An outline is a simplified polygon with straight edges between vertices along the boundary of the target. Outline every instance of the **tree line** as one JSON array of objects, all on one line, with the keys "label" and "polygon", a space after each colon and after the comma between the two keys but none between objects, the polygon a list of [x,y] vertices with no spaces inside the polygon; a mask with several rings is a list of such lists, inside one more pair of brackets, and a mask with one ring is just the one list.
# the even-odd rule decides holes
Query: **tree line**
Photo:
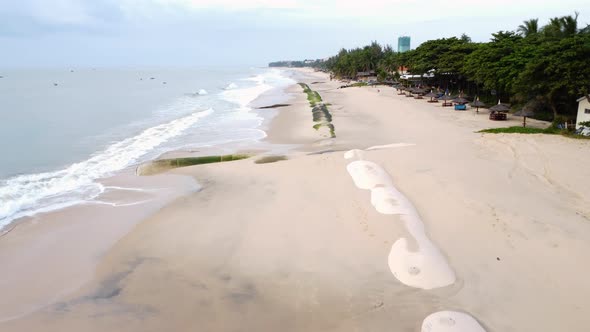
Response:
[{"label": "tree line", "polygon": [[269,67],[287,67],[293,68],[314,67],[320,67],[321,65],[322,60],[305,60],[303,61],[281,61],[271,62],[269,63]]},{"label": "tree line", "polygon": [[578,14],[552,18],[545,26],[539,26],[538,18],[525,21],[513,31],[501,31],[492,34],[490,42],[479,43],[473,42],[465,33],[460,37],[445,38],[427,41],[415,49],[401,53],[396,52],[388,45],[383,46],[376,42],[360,48],[343,49],[336,55],[325,61],[315,62],[312,66],[332,72],[334,76],[341,78],[354,78],[358,72],[375,71],[379,80],[392,79],[400,79],[399,67],[406,67],[412,75],[435,74],[430,78],[424,78],[422,83],[457,93],[461,92],[471,96],[477,95],[489,101],[501,99],[519,105],[534,102],[537,108],[545,111],[554,118],[560,115],[573,115],[576,110],[576,98],[588,94],[590,86],[590,25],[580,29],[578,22]]}]

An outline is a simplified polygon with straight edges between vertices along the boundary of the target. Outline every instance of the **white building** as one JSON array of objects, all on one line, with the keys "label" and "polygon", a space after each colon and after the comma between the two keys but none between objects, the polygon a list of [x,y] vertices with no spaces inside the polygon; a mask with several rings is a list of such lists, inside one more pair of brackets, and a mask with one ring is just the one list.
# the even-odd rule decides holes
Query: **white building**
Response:
[{"label": "white building", "polygon": [[582,122],[590,121],[590,95],[579,98],[577,101],[578,103],[578,111],[576,121],[576,129],[580,128],[579,123]]}]

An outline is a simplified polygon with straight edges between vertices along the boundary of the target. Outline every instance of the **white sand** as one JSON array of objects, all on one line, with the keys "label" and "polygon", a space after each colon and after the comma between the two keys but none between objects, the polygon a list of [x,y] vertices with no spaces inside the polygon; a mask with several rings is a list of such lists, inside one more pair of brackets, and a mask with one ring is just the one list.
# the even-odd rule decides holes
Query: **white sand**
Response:
[{"label": "white sand", "polygon": [[[269,141],[286,145],[299,144],[286,161],[259,165],[250,160],[191,167],[171,172],[191,176],[204,186],[202,192],[180,198],[143,222],[102,255],[92,282],[54,304],[24,318],[0,323],[0,331],[214,331],[420,331],[422,321],[432,331],[496,331],[585,331],[590,324],[588,311],[590,262],[590,167],[590,141],[543,135],[487,135],[476,133],[479,129],[521,124],[520,117],[502,123],[489,121],[485,112],[458,112],[396,95],[392,88],[359,88],[337,89],[339,82],[329,82],[319,73],[304,80],[320,93],[332,112],[337,138],[327,139],[314,129],[310,107],[298,86],[291,87],[292,105],[281,110],[269,129]],[[360,158],[378,166],[363,180],[361,167],[352,171],[358,179],[352,181],[346,167]],[[417,286],[433,286],[446,273],[441,261],[452,267],[456,280],[451,286],[429,290]],[[360,150],[393,142],[414,142],[412,147]],[[377,211],[396,213],[406,199],[417,214],[382,214]],[[27,282],[9,293],[26,295],[36,292]],[[357,189],[356,183],[377,191],[371,205],[371,192]],[[372,188],[380,183],[391,184],[394,190]],[[8,253],[11,233],[0,244]],[[49,268],[35,273],[56,277]],[[342,159],[342,152],[359,149],[346,155],[352,159]],[[544,126],[542,122],[530,120],[531,126]],[[467,312],[450,315],[440,310]],[[392,276],[391,265],[399,280]]]}]

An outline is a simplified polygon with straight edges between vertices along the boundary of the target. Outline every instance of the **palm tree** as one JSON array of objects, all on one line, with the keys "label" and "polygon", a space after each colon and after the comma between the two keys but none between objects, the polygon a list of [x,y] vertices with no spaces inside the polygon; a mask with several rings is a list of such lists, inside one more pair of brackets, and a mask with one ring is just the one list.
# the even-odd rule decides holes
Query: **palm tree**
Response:
[{"label": "palm tree", "polygon": [[397,70],[398,66],[397,60],[395,55],[396,54],[392,52],[385,55],[385,56],[380,63],[380,64],[382,68],[380,68],[388,74],[392,74]]},{"label": "palm tree", "polygon": [[557,38],[562,36],[561,35],[562,19],[557,17],[553,18],[551,18],[549,23],[545,26],[543,28],[543,34],[547,37],[553,37]]},{"label": "palm tree", "polygon": [[576,11],[574,16],[569,15],[567,16],[551,18],[549,24],[543,27],[543,32],[546,37],[561,38],[567,37],[575,35],[582,30],[578,30],[578,19],[579,13]]},{"label": "palm tree", "polygon": [[577,22],[579,14],[578,12],[575,12],[575,16],[572,17],[571,15],[565,16],[561,18],[561,23],[562,27],[561,31],[564,36],[571,36],[575,35],[578,31],[578,26]]},{"label": "palm tree", "polygon": [[518,32],[524,37],[528,37],[530,36],[538,33],[538,18],[534,18],[536,19],[531,19],[527,21],[524,21],[523,24],[518,26],[517,32]]}]

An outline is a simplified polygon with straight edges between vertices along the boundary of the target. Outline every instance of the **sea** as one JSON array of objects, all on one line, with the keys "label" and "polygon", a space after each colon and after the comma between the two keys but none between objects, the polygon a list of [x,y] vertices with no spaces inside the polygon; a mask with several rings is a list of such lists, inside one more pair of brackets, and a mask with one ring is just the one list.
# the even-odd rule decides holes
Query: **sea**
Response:
[{"label": "sea", "polygon": [[99,180],[115,175],[123,170],[159,156],[168,151],[209,147],[236,142],[259,141],[267,135],[261,128],[264,117],[249,105],[261,95],[274,89],[279,90],[294,83],[287,72],[280,69],[256,67],[226,68],[123,69],[86,68],[82,69],[22,69],[0,70],[0,230],[18,219],[91,201],[99,196],[105,189]]}]

